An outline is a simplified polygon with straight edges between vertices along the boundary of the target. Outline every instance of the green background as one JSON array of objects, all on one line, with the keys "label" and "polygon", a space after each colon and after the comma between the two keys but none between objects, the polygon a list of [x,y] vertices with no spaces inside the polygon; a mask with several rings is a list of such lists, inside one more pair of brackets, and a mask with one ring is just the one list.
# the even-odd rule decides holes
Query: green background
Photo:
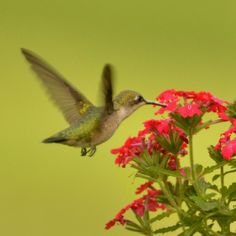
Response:
[{"label": "green background", "polygon": [[[134,171],[129,168],[123,169],[114,165],[115,156],[110,154],[110,150],[121,145],[128,136],[135,135],[142,126],[142,122],[153,117],[154,109],[150,107],[143,107],[121,125],[111,140],[98,147],[96,155],[92,158],[81,158],[79,149],[58,145],[46,145],[39,143],[45,138],[67,126],[61,114],[48,99],[20,52],[22,46],[38,53],[53,65],[93,102],[97,101],[101,73],[104,63],[109,62],[116,66],[116,91],[131,89],[138,91],[146,98],[153,99],[162,91],[170,88],[190,90],[203,90],[210,91],[219,97],[231,101],[235,99],[236,71],[236,1],[180,1],[100,0],[34,1],[30,0],[12,1],[0,1],[0,104],[1,109],[0,162],[0,234],[6,236],[47,236],[82,235],[86,236],[103,235],[133,235],[120,227],[116,227],[107,232],[104,228],[104,224],[115,215],[118,210],[135,198],[134,191],[139,182],[133,178]],[[215,144],[222,127],[202,132],[196,139],[195,153],[196,159],[204,164],[211,164],[205,149],[210,143]]]}]

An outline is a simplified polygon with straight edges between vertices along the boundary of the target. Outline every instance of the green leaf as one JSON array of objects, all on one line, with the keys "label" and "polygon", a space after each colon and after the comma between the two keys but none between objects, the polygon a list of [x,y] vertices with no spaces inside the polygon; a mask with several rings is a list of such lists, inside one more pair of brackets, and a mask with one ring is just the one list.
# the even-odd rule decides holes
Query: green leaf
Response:
[{"label": "green leaf", "polygon": [[218,185],[212,185],[212,184],[207,188],[213,190],[217,192],[219,192],[219,190],[217,186]]},{"label": "green leaf", "polygon": [[145,162],[146,165],[148,166],[152,166],[153,164],[152,156],[146,151],[145,150],[141,156]]},{"label": "green leaf", "polygon": [[145,179],[149,181],[155,182],[157,179],[146,175],[141,173],[137,173],[136,176],[137,177]]},{"label": "green leaf", "polygon": [[228,192],[228,190],[226,186],[223,186],[220,190],[220,192],[223,198],[225,198],[227,196]]},{"label": "green leaf", "polygon": [[217,174],[212,177],[212,181],[216,181],[220,176],[220,174]]},{"label": "green leaf", "polygon": [[146,234],[142,231],[141,231],[138,229],[131,227],[127,226],[124,228],[130,231],[137,232],[141,233],[145,235]]},{"label": "green leaf", "polygon": [[229,166],[230,164],[231,168],[234,168],[232,169],[236,168],[236,160],[234,159],[233,159],[229,161]]},{"label": "green leaf", "polygon": [[156,173],[168,176],[178,177],[182,177],[184,178],[179,171],[173,171],[166,169],[158,167],[150,167],[149,170]]},{"label": "green leaf", "polygon": [[236,102],[235,100],[232,104],[228,105],[226,112],[227,115],[231,118],[236,118]]},{"label": "green leaf", "polygon": [[196,174],[197,178],[198,177],[202,176],[203,172],[203,166],[199,164],[195,164],[194,166]]},{"label": "green leaf", "polygon": [[192,236],[195,232],[195,228],[190,228],[188,229],[183,232],[177,235],[180,236]]},{"label": "green leaf", "polygon": [[197,196],[191,196],[190,199],[192,199],[199,208],[201,208],[201,210],[205,212],[215,209],[219,207],[219,202],[214,200],[215,201],[207,201],[201,197]]},{"label": "green leaf", "polygon": [[126,225],[131,228],[141,231],[144,229],[139,225],[133,222],[134,221],[126,220]]},{"label": "green leaf", "polygon": [[[232,173],[236,172],[236,169],[235,169],[228,171],[224,172],[223,176],[224,175],[225,176],[231,173]],[[219,174],[217,174],[212,177],[212,181],[214,181],[218,179],[221,175]]]},{"label": "green leaf", "polygon": [[205,179],[201,177],[202,178],[198,178],[197,181],[200,188],[203,194],[204,193],[205,193],[207,189],[211,187],[211,184],[210,183],[205,181]]},{"label": "green leaf", "polygon": [[170,215],[174,213],[175,212],[167,211],[169,212],[165,212],[156,216],[149,220],[150,223],[152,223],[156,221],[159,221],[165,218],[170,216]]},{"label": "green leaf", "polygon": [[229,163],[226,161],[220,161],[222,162],[217,162],[219,163],[213,166],[207,167],[206,167],[203,173],[203,175],[205,175],[211,173],[216,170],[225,165]]},{"label": "green leaf", "polygon": [[180,228],[181,226],[180,222],[179,224],[178,222],[177,224],[172,226],[161,228],[157,230],[154,231],[154,234],[164,234],[170,232],[172,232]]},{"label": "green leaf", "polygon": [[180,173],[179,171],[173,171],[165,169],[161,169],[159,170],[161,174],[169,176],[178,177],[183,177]]},{"label": "green leaf", "polygon": [[224,159],[221,154],[220,151],[215,149],[214,146],[210,145],[212,146],[208,147],[208,151],[211,158],[211,159],[217,163],[222,162]]},{"label": "green leaf", "polygon": [[232,173],[236,172],[236,169],[235,169],[228,171],[224,173],[224,176],[229,174]]},{"label": "green leaf", "polygon": [[230,202],[231,201],[235,201],[236,199],[236,183],[232,183],[228,188],[228,193],[227,194]]},{"label": "green leaf", "polygon": [[137,214],[136,213],[133,209],[133,212],[136,218],[140,224],[142,228],[145,228],[145,224],[141,217]]}]

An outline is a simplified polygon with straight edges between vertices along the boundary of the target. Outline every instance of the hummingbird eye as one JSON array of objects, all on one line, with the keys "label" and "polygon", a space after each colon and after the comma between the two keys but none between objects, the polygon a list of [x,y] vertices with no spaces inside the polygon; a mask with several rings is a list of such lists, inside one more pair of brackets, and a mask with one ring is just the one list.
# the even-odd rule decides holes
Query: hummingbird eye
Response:
[{"label": "hummingbird eye", "polygon": [[141,96],[139,95],[135,97],[135,101],[136,103],[140,103],[140,102],[144,101],[144,98]]}]

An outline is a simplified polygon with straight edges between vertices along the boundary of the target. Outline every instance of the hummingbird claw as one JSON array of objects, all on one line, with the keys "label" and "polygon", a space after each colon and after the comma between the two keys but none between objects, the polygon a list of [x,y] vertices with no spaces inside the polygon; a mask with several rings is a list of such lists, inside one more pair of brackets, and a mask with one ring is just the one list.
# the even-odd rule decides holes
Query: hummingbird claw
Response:
[{"label": "hummingbird claw", "polygon": [[95,154],[96,150],[96,149],[95,145],[94,147],[91,147],[91,148],[87,150],[86,148],[82,148],[81,151],[81,156],[87,156],[87,153],[89,157],[91,157]]},{"label": "hummingbird claw", "polygon": [[81,151],[81,156],[86,156],[87,152],[86,148],[82,148]]},{"label": "hummingbird claw", "polygon": [[96,146],[92,147],[91,147],[88,152],[89,152],[89,155],[87,156],[91,157],[95,154],[96,150]]}]

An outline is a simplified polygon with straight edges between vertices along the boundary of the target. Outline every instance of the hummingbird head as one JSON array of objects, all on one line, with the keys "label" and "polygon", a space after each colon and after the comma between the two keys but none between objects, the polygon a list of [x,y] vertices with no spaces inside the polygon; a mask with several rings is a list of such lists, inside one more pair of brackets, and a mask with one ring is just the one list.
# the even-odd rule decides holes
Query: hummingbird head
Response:
[{"label": "hummingbird head", "polygon": [[121,119],[125,119],[127,117],[140,107],[144,105],[148,105],[148,104],[152,105],[156,105],[165,107],[166,105],[154,101],[150,101],[143,98],[143,96],[139,93],[134,91],[128,90],[127,90],[120,92],[114,99],[113,104],[114,102],[114,108],[118,113]]}]

